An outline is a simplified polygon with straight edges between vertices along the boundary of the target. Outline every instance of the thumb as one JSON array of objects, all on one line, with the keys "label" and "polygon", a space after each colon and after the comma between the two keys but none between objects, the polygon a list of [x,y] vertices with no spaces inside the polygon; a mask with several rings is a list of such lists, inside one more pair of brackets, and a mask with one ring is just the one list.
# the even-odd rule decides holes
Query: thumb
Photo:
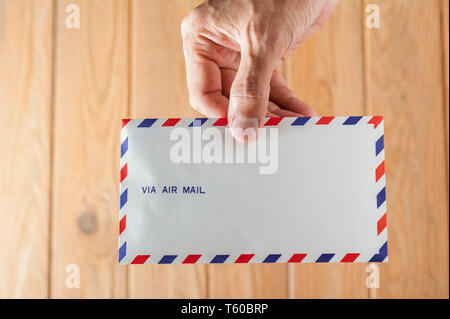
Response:
[{"label": "thumb", "polygon": [[271,58],[266,56],[242,51],[241,55],[241,59],[239,68],[231,88],[230,95],[230,102],[228,112],[228,121],[230,124],[230,129],[231,133],[236,140],[244,143],[253,140],[257,137],[258,128],[262,125],[268,108],[270,89],[270,82],[274,68],[274,64]]}]

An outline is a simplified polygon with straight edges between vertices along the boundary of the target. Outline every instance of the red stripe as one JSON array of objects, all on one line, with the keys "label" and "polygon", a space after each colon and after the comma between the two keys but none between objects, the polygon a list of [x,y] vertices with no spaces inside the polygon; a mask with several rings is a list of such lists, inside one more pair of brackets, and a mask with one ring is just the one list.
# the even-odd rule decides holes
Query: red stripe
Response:
[{"label": "red stripe", "polygon": [[120,221],[119,226],[119,235],[125,230],[126,226],[126,215],[124,215]]},{"label": "red stripe", "polygon": [[346,254],[342,259],[341,262],[354,262],[360,254],[358,253],[350,253]]},{"label": "red stripe", "polygon": [[329,117],[323,116],[325,117],[321,117],[316,123],[316,125],[327,125],[336,117]]},{"label": "red stripe", "polygon": [[288,263],[299,263],[308,255],[306,254],[293,254],[291,258],[288,261]]},{"label": "red stripe", "polygon": [[247,263],[253,258],[254,254],[242,254],[236,259],[235,263]]},{"label": "red stripe", "polygon": [[202,255],[197,255],[193,254],[195,255],[188,255],[184,261],[183,260],[183,264],[190,263],[196,263],[197,261]]},{"label": "red stripe", "polygon": [[128,122],[132,119],[122,119],[122,129]]},{"label": "red stripe", "polygon": [[378,181],[385,173],[385,161],[383,161],[376,169],[376,181]]},{"label": "red stripe", "polygon": [[283,118],[281,117],[272,117],[268,119],[264,125],[265,126],[275,126],[279,124]]},{"label": "red stripe", "polygon": [[170,118],[166,120],[162,125],[163,126],[175,126],[180,120],[180,118]]},{"label": "red stripe", "polygon": [[227,118],[220,118],[212,125],[215,126],[226,126],[228,125],[228,121]]},{"label": "red stripe", "polygon": [[120,175],[120,182],[122,182],[127,176],[127,163],[121,168]]},{"label": "red stripe", "polygon": [[377,229],[378,235],[386,228],[387,220],[387,213],[386,213],[378,220],[377,225]]},{"label": "red stripe", "polygon": [[146,260],[151,256],[149,255],[137,255],[131,263],[132,264],[144,264]]},{"label": "red stripe", "polygon": [[374,124],[374,129],[376,129],[376,128],[383,120],[383,116],[374,116],[369,120],[368,124]]}]

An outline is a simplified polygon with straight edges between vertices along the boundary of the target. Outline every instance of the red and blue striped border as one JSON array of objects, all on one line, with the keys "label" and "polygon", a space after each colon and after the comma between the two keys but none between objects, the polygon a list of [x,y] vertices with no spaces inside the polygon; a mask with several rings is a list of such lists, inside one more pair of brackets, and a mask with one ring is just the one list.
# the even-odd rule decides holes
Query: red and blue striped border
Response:
[{"label": "red and blue striped border", "polygon": [[120,241],[124,238],[123,234],[126,229],[126,218],[125,207],[128,201],[128,189],[126,185],[127,178],[128,172],[128,165],[126,160],[128,149],[128,136],[124,135],[125,131],[123,129],[130,121],[130,119],[122,119],[122,131],[121,152],[120,185],[119,208],[119,248],[118,255],[119,263],[123,260],[126,255],[127,247],[127,241]]},{"label": "red and blue striped border", "polygon": [[[128,199],[127,175],[128,171],[128,164],[126,158],[128,147],[128,137],[123,129],[131,120],[126,118],[122,120],[121,164],[120,173],[120,186],[119,247],[119,263],[142,264],[148,263],[157,264],[164,264],[181,263],[185,264],[208,263],[249,263],[253,262],[270,263],[284,262],[289,263],[301,263],[305,261],[319,263],[338,262],[342,263],[365,262],[382,262],[387,261],[388,252],[387,241],[386,192],[385,183],[384,136],[382,123],[383,116],[354,116],[344,117],[324,116],[322,117],[305,117],[291,118],[275,117],[266,119],[263,127],[319,125],[317,126],[336,125],[373,125],[373,129],[377,131],[378,135],[375,142],[374,153],[379,162],[374,170],[374,179],[378,189],[375,202],[380,215],[376,227],[376,233],[380,240],[380,249],[367,260],[358,260],[360,253],[356,252],[347,253],[340,256],[334,253],[325,253],[315,256],[305,253],[294,253],[288,256],[278,253],[268,254],[264,256],[255,256],[255,254],[247,253],[234,256],[227,254],[218,254],[213,256],[198,254],[178,255],[174,254],[158,256],[146,255],[137,255],[128,262],[124,262],[127,252],[127,242],[124,236],[126,229],[126,215],[125,210]],[[177,126],[190,127],[202,126],[206,124],[213,126],[228,126],[227,118],[211,119],[204,118],[190,119],[173,118],[163,119],[154,119],[137,120],[136,128],[165,127],[173,127]]]},{"label": "red and blue striped border", "polygon": [[[185,264],[195,264],[201,257],[208,258],[207,256],[202,256],[202,254],[190,254],[186,256],[174,255],[164,255],[156,258],[153,263],[162,264],[182,263]],[[219,254],[211,258],[207,259],[202,263],[250,263],[255,255],[253,254],[242,254],[232,259],[226,254]],[[338,259],[334,253],[325,253],[318,256],[313,262],[322,263],[327,263],[331,261],[345,263],[354,263],[360,255],[359,253],[347,253],[342,258]],[[385,243],[377,254],[376,254],[369,260],[372,262],[381,262],[387,257],[387,243]],[[282,255],[283,254],[268,254],[260,263],[277,263]],[[289,263],[301,263],[308,254],[292,254],[286,262]],[[152,255],[138,255],[129,263],[134,264],[143,264],[147,262]],[[126,242],[125,245],[123,249],[126,251]]]},{"label": "red and blue striped border", "polygon": [[[375,130],[383,120],[383,116],[371,116],[373,117],[361,116],[338,117],[330,116],[323,116],[321,117],[276,117],[266,118],[263,126],[269,127],[272,126],[303,126],[307,124],[316,125],[326,125],[335,124],[337,119],[343,119],[340,124],[345,125],[351,125],[364,124],[373,125]],[[136,120],[138,121],[137,128],[164,127],[171,127],[178,126],[185,127],[202,126],[207,123],[209,123],[213,126],[227,126],[228,122],[227,118],[210,119],[206,118],[187,119],[175,118],[160,119],[155,118]],[[131,119],[124,119],[122,123],[124,127]],[[370,119],[364,123],[364,119]],[[189,121],[185,123],[183,120]]]}]

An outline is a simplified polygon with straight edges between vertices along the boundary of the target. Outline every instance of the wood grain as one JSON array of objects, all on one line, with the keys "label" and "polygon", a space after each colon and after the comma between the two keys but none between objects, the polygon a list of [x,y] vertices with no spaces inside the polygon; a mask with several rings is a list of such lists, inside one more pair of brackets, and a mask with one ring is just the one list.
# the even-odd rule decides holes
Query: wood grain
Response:
[{"label": "wood grain", "polygon": [[339,1],[333,16],[313,35],[311,39],[301,45],[294,53],[288,61],[288,66],[286,70],[286,75],[290,85],[299,98],[311,105],[319,115],[352,115],[365,114],[364,101],[362,45],[362,6],[360,0],[346,0]]},{"label": "wood grain", "polygon": [[52,68],[52,1],[44,0],[14,1],[0,0],[0,141],[1,149],[0,194],[2,229],[0,233],[0,298],[46,298],[48,294],[48,262],[50,163],[50,140]]},{"label": "wood grain", "polygon": [[449,171],[448,173],[449,157],[448,155],[449,151],[449,0],[441,0],[441,24],[442,34],[441,32],[442,46],[443,75],[444,103],[444,107],[446,130],[446,144],[447,150],[446,154],[447,158],[447,188],[448,186]]},{"label": "wood grain", "polygon": [[[448,0],[341,0],[334,16],[313,38],[301,46],[283,68],[290,85],[299,97],[312,105],[320,115],[376,114],[385,116],[386,169],[389,240],[389,263],[380,265],[381,288],[368,290],[365,286],[365,264],[243,265],[175,265],[117,266],[119,119],[123,117],[192,117],[200,115],[189,107],[180,32],[180,20],[201,0],[0,0],[0,141],[1,149],[0,198],[3,229],[0,235],[0,298],[73,298],[123,298],[179,298],[221,297],[250,298],[348,298],[448,298],[448,161],[449,131]],[[381,29],[365,28],[365,5],[376,3],[381,8]],[[80,4],[81,29],[65,28],[65,7],[70,3]],[[78,264],[81,277],[81,288],[66,288],[67,264]]]},{"label": "wood grain", "polygon": [[155,117],[193,117],[201,115],[192,109],[189,104],[185,73],[185,65],[183,53],[180,27],[183,17],[203,1],[197,0],[172,1],[156,0],[152,1],[142,0],[133,0],[131,4],[132,15],[131,40],[131,66],[132,70],[131,79],[131,115],[136,118]]},{"label": "wood grain", "polygon": [[[318,115],[362,115],[366,114],[364,102],[362,23],[362,2],[357,0],[340,1],[332,18],[308,41],[295,51],[292,57],[288,60],[285,73],[289,84],[298,97],[314,107]],[[299,264],[290,266],[291,280],[290,296],[296,298],[368,298],[368,291],[365,285],[365,279],[367,275],[365,271],[366,264]]]},{"label": "wood grain", "polygon": [[[181,19],[201,1],[156,1],[138,0],[131,3],[132,16],[131,41],[131,116],[135,118],[158,117],[194,117],[200,115],[190,108],[185,77],[185,71],[180,29]],[[148,265],[142,266],[134,265],[129,267],[129,296],[133,298],[207,298],[206,269],[204,265]]]},{"label": "wood grain", "polygon": [[389,263],[380,265],[381,286],[373,295],[380,298],[448,298],[449,281],[448,262],[448,211],[445,134],[441,25],[440,21],[441,3],[435,0],[429,1],[412,0],[404,1],[369,1],[380,6],[381,13],[381,29],[365,30],[367,104],[371,113],[385,116],[386,173],[389,240]]},{"label": "wood grain", "polygon": [[[56,17],[57,21],[56,70],[53,170],[52,205],[52,268],[51,297],[113,298],[126,296],[126,267],[117,265],[118,208],[119,172],[120,119],[128,116],[128,1],[80,1],[57,1]],[[70,3],[79,4],[81,12],[80,29],[69,29],[65,27],[65,6]],[[69,264],[79,265],[81,279],[80,288],[67,288],[65,284],[66,275],[65,268]]]},{"label": "wood grain", "polygon": [[210,297],[215,298],[288,298],[288,270],[286,264],[219,264],[215,265],[208,265],[208,278]]}]

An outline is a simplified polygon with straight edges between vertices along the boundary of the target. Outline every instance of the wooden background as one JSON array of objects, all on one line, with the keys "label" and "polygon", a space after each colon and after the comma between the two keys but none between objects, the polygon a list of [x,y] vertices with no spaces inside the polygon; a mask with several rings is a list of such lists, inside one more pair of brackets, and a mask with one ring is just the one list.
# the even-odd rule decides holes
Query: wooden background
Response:
[{"label": "wooden background", "polygon": [[[284,68],[286,78],[299,97],[313,105],[320,115],[385,115],[389,244],[389,263],[380,266],[381,286],[378,290],[365,287],[367,264],[280,264],[132,266],[117,266],[119,154],[119,119],[123,117],[198,117],[188,104],[179,22],[199,1],[171,0],[0,0],[0,215],[2,226],[0,234],[0,297],[59,298],[87,297],[112,298],[196,297],[351,298],[449,298],[448,167],[449,126],[448,0],[341,0],[332,19],[288,60]],[[65,28],[65,8],[70,3],[80,4],[81,29]],[[381,29],[367,29],[365,25],[367,3],[376,3],[380,7]],[[80,268],[80,289],[65,288],[67,264],[77,264]]]}]

